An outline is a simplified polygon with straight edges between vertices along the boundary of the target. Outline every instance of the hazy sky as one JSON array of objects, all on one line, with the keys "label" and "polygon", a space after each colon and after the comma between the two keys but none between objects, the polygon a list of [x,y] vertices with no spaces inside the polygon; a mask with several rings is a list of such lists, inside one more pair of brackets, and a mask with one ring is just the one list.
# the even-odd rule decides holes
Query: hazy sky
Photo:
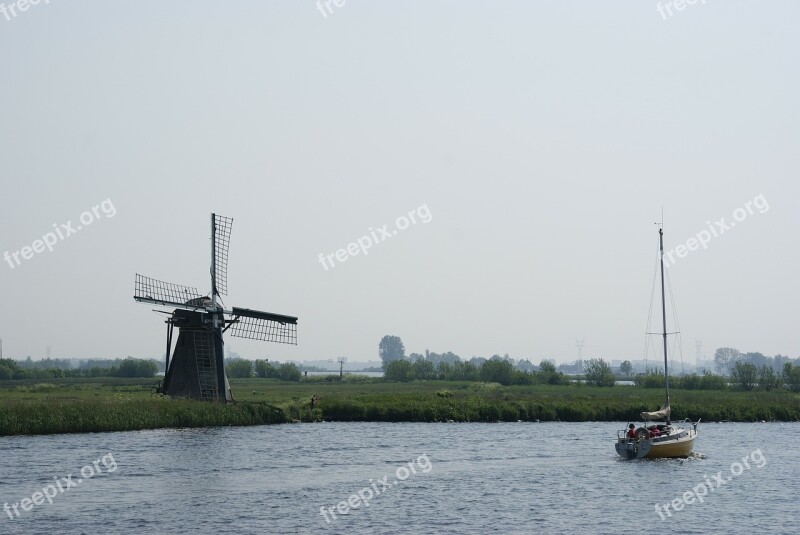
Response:
[{"label": "hazy sky", "polygon": [[[135,272],[209,291],[209,213],[234,217],[226,304],[300,316],[297,347],[226,338],[231,349],[249,358],[375,360],[382,335],[399,335],[408,351],[451,351],[465,357],[507,353],[516,358],[575,360],[577,338],[585,339],[584,357],[642,358],[657,242],[657,222],[664,207],[666,248],[694,247],[669,268],[687,362],[694,362],[696,338],[709,356],[719,346],[800,357],[798,290],[800,79],[799,2],[708,0],[660,15],[655,1],[348,1],[319,10],[314,0],[126,2],[51,0],[0,16],[0,62],[0,253],[9,253],[0,266],[0,332],[6,356],[40,358],[51,345],[53,357],[159,357],[165,348],[163,318],[132,299]],[[363,236],[373,236],[368,255],[335,254]],[[413,210],[418,221],[399,231],[396,221]],[[34,241],[58,229],[51,251]],[[700,234],[707,248],[687,241]]]}]

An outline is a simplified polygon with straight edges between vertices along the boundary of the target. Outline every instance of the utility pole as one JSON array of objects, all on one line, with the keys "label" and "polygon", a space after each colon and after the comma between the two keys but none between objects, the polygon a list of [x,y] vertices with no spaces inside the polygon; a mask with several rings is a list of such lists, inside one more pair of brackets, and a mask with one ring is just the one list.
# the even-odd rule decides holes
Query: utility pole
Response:
[{"label": "utility pole", "polygon": [[340,357],[337,359],[340,364],[340,381],[342,380],[343,376],[343,365],[345,361],[346,363],[347,358],[345,357]]}]

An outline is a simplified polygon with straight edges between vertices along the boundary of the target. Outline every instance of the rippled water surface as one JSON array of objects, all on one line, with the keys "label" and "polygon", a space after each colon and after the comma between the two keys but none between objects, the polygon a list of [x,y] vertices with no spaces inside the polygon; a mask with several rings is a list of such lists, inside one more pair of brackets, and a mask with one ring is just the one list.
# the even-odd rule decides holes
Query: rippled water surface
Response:
[{"label": "rippled water surface", "polygon": [[[800,462],[800,424],[702,424],[695,450],[702,455],[689,460],[621,461],[614,454],[613,441],[622,423],[389,424],[385,423],[322,423],[255,427],[0,438],[3,471],[0,475],[0,502],[15,504],[70,473],[77,481],[81,468],[107,456],[97,475],[41,504],[13,519],[5,512],[0,517],[0,534],[73,533],[100,534],[109,533],[190,534],[233,533],[639,533],[667,528],[672,533],[797,533]],[[703,498],[662,520],[654,505],[670,503],[708,478],[715,487],[714,473],[730,479]],[[335,506],[358,492],[371,500],[341,515]],[[747,455],[749,470],[741,461]]]}]

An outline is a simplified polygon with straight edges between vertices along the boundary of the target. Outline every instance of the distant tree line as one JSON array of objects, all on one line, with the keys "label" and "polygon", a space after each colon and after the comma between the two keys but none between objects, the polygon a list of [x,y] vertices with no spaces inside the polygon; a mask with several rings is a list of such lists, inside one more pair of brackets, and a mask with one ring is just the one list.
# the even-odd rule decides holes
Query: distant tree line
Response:
[{"label": "distant tree line", "polygon": [[248,378],[252,377],[267,378],[273,378],[285,381],[292,381],[296,382],[301,380],[302,373],[295,363],[272,363],[266,360],[258,360],[252,361],[239,358],[227,360],[225,368],[228,378]]},{"label": "distant tree line", "polygon": [[391,381],[405,382],[420,380],[468,381],[496,382],[505,385],[546,384],[569,384],[569,379],[563,373],[556,371],[555,366],[547,361],[543,361],[538,371],[523,371],[515,368],[514,364],[508,360],[494,357],[476,364],[470,361],[441,362],[435,367],[432,361],[424,358],[414,360],[406,359],[394,360],[385,367],[384,374],[384,380]]},{"label": "distant tree line", "polygon": [[503,356],[495,355],[488,359],[483,357],[473,357],[466,361],[453,352],[447,352],[440,354],[426,350],[424,355],[419,353],[412,353],[406,357],[403,341],[397,336],[385,335],[379,343],[379,356],[382,362],[382,368],[383,372],[391,362],[399,360],[406,360],[412,363],[420,361],[426,361],[431,363],[436,370],[443,363],[453,366],[458,363],[471,363],[476,369],[489,360],[503,360],[509,362],[513,369],[528,372],[535,371],[539,368],[528,360],[514,360],[507,354]]},{"label": "distant tree line", "polygon": [[[670,386],[674,388],[693,390],[724,390],[732,388],[746,391],[757,390],[769,391],[783,389],[795,392],[800,392],[800,367],[789,362],[785,363],[783,369],[779,372],[775,372],[771,366],[764,364],[760,368],[748,362],[739,361],[734,364],[730,377],[719,375],[706,371],[702,374],[688,374],[680,376],[670,376]],[[636,375],[635,384],[649,388],[664,388],[664,374],[659,370]]]},{"label": "distant tree line", "polygon": [[[153,360],[134,359],[129,357],[125,359],[108,360],[108,363],[114,363],[107,367],[96,366],[79,368],[43,367],[39,366],[31,367],[26,367],[27,361],[17,361],[10,359],[0,359],[0,380],[48,379],[71,378],[114,377],[139,378],[153,378],[159,369]],[[56,361],[67,359],[52,359]]]},{"label": "distant tree line", "polygon": [[[76,369],[84,370],[97,369],[110,369],[115,366],[118,367],[123,360],[119,358],[113,359],[94,359],[58,358],[48,358],[40,360],[33,360],[29,355],[26,359],[15,361],[19,368],[26,369],[39,369],[48,370],[57,368],[65,371]],[[164,360],[144,359],[152,362],[157,366],[157,371],[164,371],[165,364]]]},{"label": "distant tree line", "polygon": [[714,357],[714,366],[716,371],[724,375],[732,375],[736,367],[737,363],[750,364],[760,370],[765,367],[771,368],[773,372],[779,374],[783,372],[787,363],[791,364],[794,366],[800,366],[800,359],[791,359],[790,357],[778,354],[773,357],[766,356],[759,352],[754,352],[742,353],[738,349],[727,347],[717,348]]},{"label": "distant tree line", "polygon": [[[576,361],[573,365],[563,365],[556,367],[553,362],[544,359],[538,367],[526,360],[515,361],[507,356],[495,355],[489,359],[474,357],[467,362],[452,352],[440,354],[426,351],[424,355],[415,352],[406,357],[403,342],[398,336],[386,335],[379,342],[379,356],[382,360],[385,379],[389,381],[440,380],[497,382],[504,385],[525,384],[566,384],[571,382],[564,372],[579,374],[587,385],[610,387],[616,385],[616,378],[610,365],[602,358]],[[715,365],[726,375],[716,375],[708,371],[669,377],[671,387],[679,389],[704,390],[722,390],[732,388],[744,390],[762,390],[785,389],[800,393],[800,359],[793,359],[780,355],[767,357],[760,353],[743,353],[731,348],[719,348],[715,355]],[[634,375],[635,384],[649,388],[664,388],[664,374],[656,369]],[[620,365],[619,372],[629,377],[633,372],[632,363],[626,360]]]}]

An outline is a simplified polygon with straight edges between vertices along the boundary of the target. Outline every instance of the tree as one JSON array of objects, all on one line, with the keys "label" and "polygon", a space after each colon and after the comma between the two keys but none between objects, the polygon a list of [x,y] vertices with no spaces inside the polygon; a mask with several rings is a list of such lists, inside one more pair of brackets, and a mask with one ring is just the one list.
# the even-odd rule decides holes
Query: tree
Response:
[{"label": "tree", "polygon": [[4,359],[0,358],[0,380],[8,380],[16,377],[16,376],[20,370],[20,368],[15,360],[11,359]]},{"label": "tree", "polygon": [[758,382],[761,389],[768,391],[772,390],[774,388],[779,388],[780,384],[779,376],[770,365],[765,364],[759,369]]},{"label": "tree", "polygon": [[[158,368],[154,361],[148,360],[135,359],[128,357],[119,364],[115,371],[111,373],[111,375],[130,378],[135,377],[146,377],[150,378],[155,376]],[[112,367],[112,371],[116,368]]]},{"label": "tree", "polygon": [[620,371],[622,375],[629,376],[632,372],[633,368],[631,362],[628,360],[626,360],[621,363],[620,367]]},{"label": "tree", "polygon": [[436,370],[432,362],[424,359],[422,360],[418,360],[412,364],[412,375],[414,379],[421,380],[431,380],[436,379]]},{"label": "tree", "polygon": [[759,352],[750,352],[741,356],[741,360],[752,364],[759,368],[767,364],[771,364],[773,359],[765,356]]},{"label": "tree", "polygon": [[530,372],[536,371],[535,370],[535,366],[527,359],[523,360],[521,360],[517,363],[516,368],[521,371]]},{"label": "tree", "polygon": [[736,383],[744,390],[748,391],[753,389],[757,382],[758,368],[754,365],[748,362],[740,362],[736,362],[731,373],[732,382]]},{"label": "tree", "polygon": [[786,362],[783,367],[782,376],[783,381],[792,392],[800,392],[800,366],[793,366],[793,363]]},{"label": "tree", "polygon": [[292,362],[288,363],[284,363],[279,366],[277,372],[278,378],[284,381],[288,381],[299,382],[301,379],[301,373],[299,369],[295,363]]},{"label": "tree", "polygon": [[584,362],[584,372],[586,383],[595,386],[614,386],[615,382],[614,376],[608,363],[602,359],[591,359]]},{"label": "tree", "polygon": [[419,360],[425,360],[426,357],[424,355],[417,353],[412,353],[408,356],[408,360],[413,363]]},{"label": "tree", "polygon": [[379,355],[382,361],[382,366],[385,372],[386,371],[388,364],[395,361],[400,360],[405,358],[405,349],[401,339],[397,336],[385,335],[379,343]]},{"label": "tree", "polygon": [[437,368],[437,378],[441,380],[452,380],[453,374],[453,366],[446,362],[440,362]]},{"label": "tree", "polygon": [[0,380],[8,380],[12,379],[13,375],[13,370],[9,367],[4,364],[0,364]]},{"label": "tree", "polygon": [[452,380],[467,381],[479,381],[479,370],[471,361],[461,361],[453,363],[453,371]]},{"label": "tree", "polygon": [[514,367],[510,361],[505,360],[499,359],[491,359],[483,363],[480,369],[480,379],[485,382],[496,382],[505,385],[510,385],[513,377]]},{"label": "tree", "polygon": [[262,378],[270,378],[277,377],[277,369],[271,363],[266,360],[257,359],[254,364],[255,370],[255,376]]},{"label": "tree", "polygon": [[730,348],[718,348],[715,353],[714,358],[715,366],[720,373],[725,374],[729,374],[735,363],[735,362],[739,360],[741,354],[738,349]]},{"label": "tree", "polygon": [[384,366],[384,377],[386,381],[407,382],[412,380],[413,376],[412,364],[404,359],[396,360],[390,362]]},{"label": "tree", "polygon": [[226,373],[229,378],[248,378],[252,376],[253,364],[251,361],[243,359],[233,359],[228,362],[225,368]]},{"label": "tree", "polygon": [[557,371],[555,365],[549,361],[543,360],[540,365],[539,369],[536,373],[539,382],[541,383],[557,385],[560,384],[567,384],[569,381],[565,375],[561,372]]}]

